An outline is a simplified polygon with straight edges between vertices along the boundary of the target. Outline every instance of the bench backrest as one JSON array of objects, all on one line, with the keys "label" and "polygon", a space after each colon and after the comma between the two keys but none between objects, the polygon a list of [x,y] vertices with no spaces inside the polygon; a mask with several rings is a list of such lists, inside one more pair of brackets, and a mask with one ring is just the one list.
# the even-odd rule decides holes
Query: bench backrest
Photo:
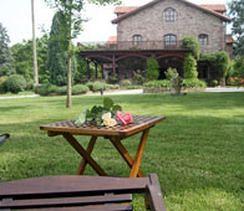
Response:
[{"label": "bench backrest", "polygon": [[0,183],[0,209],[36,209],[41,208],[47,210],[104,210],[108,211],[123,210],[130,210],[134,209],[131,205],[133,193],[143,193],[146,197],[146,206],[155,211],[161,211],[165,210],[163,203],[162,195],[157,177],[154,173],[147,177],[139,178],[127,178],[105,177],[81,176],[52,176],[20,180],[2,183]]}]

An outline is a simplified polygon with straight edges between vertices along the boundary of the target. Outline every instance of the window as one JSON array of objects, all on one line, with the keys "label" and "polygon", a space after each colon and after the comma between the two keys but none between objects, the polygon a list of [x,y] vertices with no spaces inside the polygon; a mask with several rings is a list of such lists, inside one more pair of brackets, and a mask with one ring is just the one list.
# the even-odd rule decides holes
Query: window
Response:
[{"label": "window", "polygon": [[138,34],[134,35],[133,35],[132,41],[133,39],[133,45],[137,45],[141,43],[142,41],[142,36]]},{"label": "window", "polygon": [[165,47],[174,46],[178,45],[177,44],[177,39],[176,35],[172,34],[168,34],[164,35],[164,41]]},{"label": "window", "polygon": [[175,22],[177,18],[177,14],[176,10],[170,7],[171,8],[166,8],[164,11],[164,20],[167,22]]},{"label": "window", "polygon": [[208,45],[208,35],[206,34],[200,34],[198,38],[200,45],[204,46],[207,45]]}]

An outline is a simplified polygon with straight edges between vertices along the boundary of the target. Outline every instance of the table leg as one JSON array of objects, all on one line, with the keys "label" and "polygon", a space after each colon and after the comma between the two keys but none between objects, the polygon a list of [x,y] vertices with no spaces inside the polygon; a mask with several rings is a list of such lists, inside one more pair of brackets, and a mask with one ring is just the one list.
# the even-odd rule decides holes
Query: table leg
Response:
[{"label": "table leg", "polygon": [[[118,151],[123,158],[126,162],[130,168],[132,168],[134,161],[134,160],[125,147],[122,145],[121,140],[122,139],[116,138],[110,138],[110,140],[111,142]],[[138,177],[142,177],[143,175],[143,173],[139,170],[137,174]]]},{"label": "table leg", "polygon": [[[92,136],[89,142],[88,146],[86,150],[89,155],[91,155],[92,152],[97,139],[97,137],[96,136]],[[87,165],[87,161],[83,158],[81,162],[80,163],[77,174],[80,175],[82,175],[84,172]]]},{"label": "table leg", "polygon": [[98,174],[98,175],[103,176],[107,176],[107,175],[104,171],[90,155],[79,143],[72,135],[68,133],[64,133],[63,136],[71,145],[87,162]]},{"label": "table leg", "polygon": [[151,129],[148,129],[144,130],[142,135],[141,138],[140,143],[138,147],[134,163],[133,164],[130,174],[130,177],[136,177],[139,171],[142,159],[143,151],[144,151],[144,147],[146,143],[148,137],[149,131]]}]

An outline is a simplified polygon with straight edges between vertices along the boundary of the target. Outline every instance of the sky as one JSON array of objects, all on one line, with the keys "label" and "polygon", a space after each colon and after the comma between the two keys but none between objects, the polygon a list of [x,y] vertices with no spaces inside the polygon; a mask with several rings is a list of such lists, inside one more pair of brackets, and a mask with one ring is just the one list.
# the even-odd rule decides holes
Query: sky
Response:
[{"label": "sky", "polygon": [[[26,40],[31,39],[32,35],[31,22],[31,0],[0,0],[0,21],[7,30],[11,41],[11,45]],[[98,6],[86,4],[85,9],[83,12],[83,16],[87,18],[89,21],[83,24],[83,30],[80,35],[77,39],[78,42],[106,41],[110,35],[116,35],[116,25],[112,24],[110,21],[116,17],[113,11],[115,6]],[[36,29],[37,37],[43,36],[43,30],[49,30],[51,25],[53,14],[54,16],[55,10],[49,8],[46,4],[44,0],[35,0],[35,9]],[[142,5],[151,1],[152,0],[122,0],[122,6],[138,6]],[[222,3],[226,4],[229,0],[188,0],[197,4],[207,4],[205,3],[214,4]]]}]

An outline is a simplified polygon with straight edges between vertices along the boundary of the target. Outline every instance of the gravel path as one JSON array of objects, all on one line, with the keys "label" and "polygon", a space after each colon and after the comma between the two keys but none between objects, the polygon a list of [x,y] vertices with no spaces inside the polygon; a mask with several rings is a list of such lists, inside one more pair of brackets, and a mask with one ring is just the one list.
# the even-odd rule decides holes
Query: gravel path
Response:
[{"label": "gravel path", "polygon": [[[244,92],[244,87],[217,87],[215,88],[206,88],[205,92],[210,93],[230,92]],[[104,92],[104,96],[115,95],[130,95],[139,94],[143,94],[143,90],[141,89],[135,89],[133,90],[122,90],[106,91]],[[0,96],[0,100],[7,99],[13,99],[30,98],[34,98],[39,97],[39,95],[33,94],[34,95],[30,95],[12,96]],[[83,96],[98,96],[101,94],[99,93],[89,93],[87,94]]]}]

